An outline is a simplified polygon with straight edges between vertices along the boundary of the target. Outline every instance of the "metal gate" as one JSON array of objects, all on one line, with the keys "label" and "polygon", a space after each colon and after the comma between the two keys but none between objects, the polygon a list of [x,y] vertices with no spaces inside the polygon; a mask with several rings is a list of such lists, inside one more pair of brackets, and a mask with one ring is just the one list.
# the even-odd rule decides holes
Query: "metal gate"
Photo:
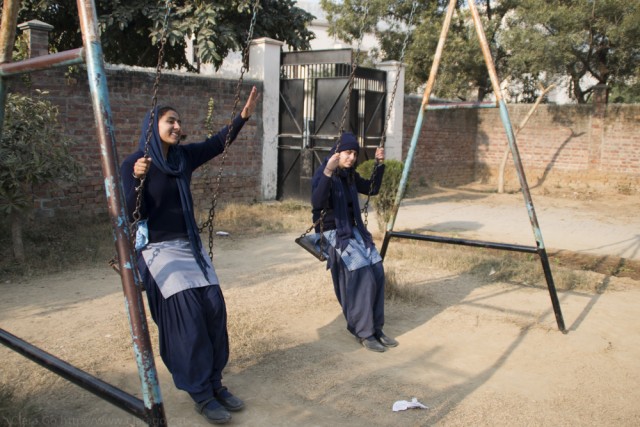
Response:
[{"label": "metal gate", "polygon": [[[277,199],[293,198],[308,201],[310,197],[312,175],[336,141],[341,124],[343,111],[346,100],[353,53],[351,49],[296,52],[283,53],[281,70],[278,149],[278,176]],[[380,142],[384,125],[386,98],[386,72],[374,69],[357,67],[344,129],[357,135],[361,148],[359,162],[371,158]]]}]

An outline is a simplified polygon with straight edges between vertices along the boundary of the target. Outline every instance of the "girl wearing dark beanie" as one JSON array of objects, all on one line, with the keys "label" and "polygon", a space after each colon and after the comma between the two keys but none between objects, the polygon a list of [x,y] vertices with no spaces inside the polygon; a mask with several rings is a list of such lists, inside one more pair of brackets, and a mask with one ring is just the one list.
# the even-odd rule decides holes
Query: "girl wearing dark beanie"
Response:
[{"label": "girl wearing dark beanie", "polygon": [[355,170],[360,147],[355,135],[351,133],[343,133],[319,168],[315,172],[312,182],[312,211],[314,224],[322,217],[322,224],[316,224],[316,232],[322,231],[326,242],[327,268],[331,270],[335,293],[343,311],[347,324],[347,328],[366,349],[382,353],[389,347],[394,347],[399,344],[396,340],[385,335],[382,329],[384,324],[384,270],[382,260],[361,217],[358,194],[377,195],[380,188],[384,172],[384,148],[378,147],[375,154],[376,162],[372,180],[363,179]]}]

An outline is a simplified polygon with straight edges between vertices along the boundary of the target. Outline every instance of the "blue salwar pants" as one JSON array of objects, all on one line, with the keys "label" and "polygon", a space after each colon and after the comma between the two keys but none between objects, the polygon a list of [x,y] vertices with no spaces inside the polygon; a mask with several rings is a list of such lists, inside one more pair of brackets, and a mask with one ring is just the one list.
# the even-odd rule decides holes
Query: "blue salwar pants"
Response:
[{"label": "blue salwar pants", "polygon": [[347,323],[347,329],[358,338],[366,338],[373,335],[377,335],[381,332],[384,325],[384,270],[382,261],[350,272],[332,246],[329,250],[333,252],[330,256],[330,267],[335,293],[340,304]]},{"label": "blue salwar pants", "polygon": [[142,262],[141,272],[152,317],[158,327],[160,354],[162,359],[173,378],[176,387],[189,393],[195,402],[200,402],[213,396],[213,391],[222,387],[222,372],[228,361],[229,355],[229,345],[227,329],[226,307],[220,286],[216,285],[190,289],[179,292],[166,299],[162,295],[156,283]]}]

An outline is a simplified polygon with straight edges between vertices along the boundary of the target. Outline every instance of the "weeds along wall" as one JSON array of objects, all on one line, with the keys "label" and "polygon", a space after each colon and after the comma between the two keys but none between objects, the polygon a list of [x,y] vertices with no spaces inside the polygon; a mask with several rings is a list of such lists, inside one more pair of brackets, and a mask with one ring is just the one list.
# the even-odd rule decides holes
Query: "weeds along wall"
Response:
[{"label": "weeds along wall", "polygon": [[[599,105],[543,105],[539,106],[516,136],[518,148],[529,187],[558,188],[599,192],[613,191],[623,194],[640,194],[640,134],[638,127],[640,116],[640,105],[603,104]],[[480,181],[497,187],[499,169],[507,144],[506,134],[497,109],[427,110],[416,149],[410,180],[417,183],[457,186]],[[406,96],[404,108],[403,159],[407,157],[422,97]],[[509,104],[508,111],[515,131],[531,109],[530,104]],[[520,188],[512,157],[509,155],[505,170],[505,191],[514,191]]]},{"label": "weeds along wall", "polygon": [[[27,85],[23,79],[12,80],[9,90],[34,91],[38,89],[49,92],[46,97],[59,108],[59,121],[65,133],[76,142],[73,155],[84,167],[83,175],[74,183],[39,188],[36,193],[35,210],[38,215],[53,216],[58,209],[89,215],[107,213],[107,207],[100,153],[86,71],[82,66],[71,72],[61,69],[31,74]],[[169,105],[177,109],[182,118],[183,132],[187,134],[185,143],[202,141],[210,133],[215,133],[229,122],[235,98],[237,80],[216,79],[189,73],[163,72],[158,93],[158,105]],[[155,70],[107,66],[107,81],[119,162],[137,149],[143,118],[151,107]],[[224,164],[218,199],[219,206],[229,201],[252,202],[260,194],[258,181],[261,169],[261,142],[258,138],[259,110],[246,124],[229,150]],[[208,211],[213,195],[222,155],[194,173],[192,187],[197,212]],[[239,114],[253,84],[261,88],[261,82],[244,80],[237,109]],[[214,110],[210,129],[206,125],[209,99],[214,100]]]}]

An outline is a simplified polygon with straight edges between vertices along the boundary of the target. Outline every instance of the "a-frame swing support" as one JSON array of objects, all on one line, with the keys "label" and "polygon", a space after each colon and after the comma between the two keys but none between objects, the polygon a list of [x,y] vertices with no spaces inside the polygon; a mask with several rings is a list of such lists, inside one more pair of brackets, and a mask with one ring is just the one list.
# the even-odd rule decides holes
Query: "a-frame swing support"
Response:
[{"label": "a-frame swing support", "polygon": [[[381,254],[384,259],[391,238],[402,238],[479,247],[538,254],[542,265],[558,328],[563,334],[566,330],[548,258],[519,153],[506,104],[501,94],[498,78],[476,5],[474,0],[467,1],[470,10],[483,55],[491,81],[496,102],[486,103],[474,103],[435,105],[429,105],[429,99],[433,89],[446,38],[456,4],[456,0],[450,0],[428,80],[426,84],[421,107],[419,111],[399,186],[392,211],[391,217],[388,223],[381,249]],[[400,204],[404,196],[426,110],[465,108],[499,108],[501,120],[505,129],[511,153],[513,158],[536,243],[536,247],[435,236],[422,235],[405,232],[395,232],[393,229]]]},{"label": "a-frame swing support", "polygon": [[124,198],[121,191],[116,152],[116,145],[102,50],[98,29],[95,2],[91,0],[77,0],[83,43],[83,48],[52,54],[10,64],[20,1],[10,0],[3,3],[3,17],[0,39],[2,55],[0,59],[0,136],[3,128],[6,97],[6,78],[15,75],[48,69],[54,67],[86,63],[91,96],[100,150],[106,196],[115,238],[124,296],[133,344],[133,348],[140,378],[142,399],[133,396],[73,366],[5,331],[0,328],[0,342],[44,367],[104,399],[153,426],[167,425],[152,349],[141,290],[135,283],[134,270],[136,263],[130,240]]}]

